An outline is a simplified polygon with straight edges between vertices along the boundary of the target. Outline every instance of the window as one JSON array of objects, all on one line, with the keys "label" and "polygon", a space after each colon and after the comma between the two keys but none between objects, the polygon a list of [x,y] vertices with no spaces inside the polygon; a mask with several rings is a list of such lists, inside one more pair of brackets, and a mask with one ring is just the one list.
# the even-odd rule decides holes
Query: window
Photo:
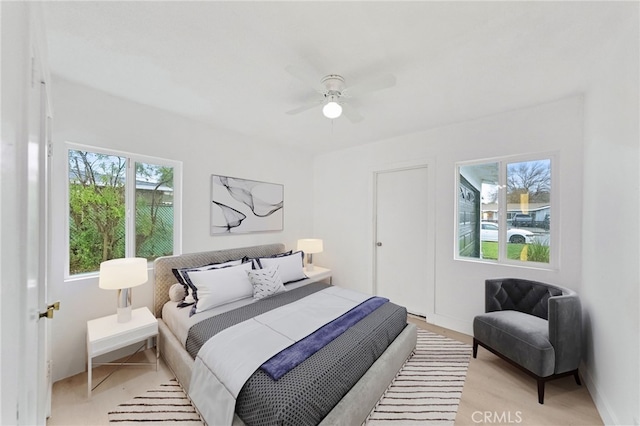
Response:
[{"label": "window", "polygon": [[499,161],[466,163],[458,165],[457,202],[457,240],[456,259],[480,259],[501,263],[531,263],[548,264],[552,263],[551,230],[550,222],[552,202],[551,157],[523,161],[519,159],[503,159]]},{"label": "window", "polygon": [[101,261],[125,257],[143,257],[151,261],[161,256],[174,254],[179,238],[178,222],[179,210],[175,188],[181,172],[180,162],[119,153],[111,153],[95,149],[87,150],[83,147],[70,145],[68,152],[68,195],[69,217],[68,239],[69,249],[68,276],[98,271]]}]

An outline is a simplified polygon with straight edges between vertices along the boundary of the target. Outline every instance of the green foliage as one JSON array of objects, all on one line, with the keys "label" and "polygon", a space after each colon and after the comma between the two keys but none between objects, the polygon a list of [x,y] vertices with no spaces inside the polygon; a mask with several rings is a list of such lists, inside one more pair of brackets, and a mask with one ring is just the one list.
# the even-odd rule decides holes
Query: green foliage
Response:
[{"label": "green foliage", "polygon": [[498,243],[496,242],[492,242],[482,241],[481,244],[482,258],[485,259],[490,259],[497,260],[498,258]]},{"label": "green foliage", "polygon": [[[70,274],[97,271],[101,262],[109,259],[125,257],[126,214],[125,209],[125,176],[127,160],[122,157],[79,151],[69,150],[69,238]],[[151,260],[159,256],[173,253],[173,208],[172,191],[166,189],[173,187],[173,168],[140,163],[136,163],[136,178],[153,182],[153,189],[136,190],[136,256],[145,257]]]},{"label": "green foliage", "polygon": [[[523,244],[507,243],[507,258],[513,260],[520,260],[524,249],[526,248],[526,257],[527,261],[531,261],[545,263],[549,263],[549,246],[537,242],[530,244]],[[498,259],[498,243],[483,241],[482,244],[482,249],[483,259]]]},{"label": "green foliage", "polygon": [[527,260],[529,261],[545,263],[549,263],[550,255],[550,247],[546,244],[544,244],[537,242],[528,245]]},{"label": "green foliage", "polygon": [[124,220],[125,216],[124,187],[99,187],[95,185],[81,185],[72,183],[69,188],[70,240],[70,274],[97,271],[101,262],[113,258],[124,257]]},{"label": "green foliage", "polygon": [[173,188],[173,168],[143,163],[136,163],[136,178],[140,180],[154,181],[154,186],[153,190],[136,190],[136,256],[152,260],[160,256],[173,254],[173,199],[172,192],[168,195],[161,187]]},{"label": "green foliage", "polygon": [[[497,242],[482,241],[482,259],[490,259],[497,260],[499,247]],[[516,260],[520,258],[521,253],[526,244],[507,243],[507,258]]]}]

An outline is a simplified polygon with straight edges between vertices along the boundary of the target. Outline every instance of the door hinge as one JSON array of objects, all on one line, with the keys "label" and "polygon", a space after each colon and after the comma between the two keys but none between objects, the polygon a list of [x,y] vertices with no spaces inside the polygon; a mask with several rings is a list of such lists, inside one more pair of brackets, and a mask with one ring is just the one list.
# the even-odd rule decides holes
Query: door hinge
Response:
[{"label": "door hinge", "polygon": [[47,155],[48,157],[52,157],[53,155],[53,145],[52,143],[48,143],[47,146]]}]

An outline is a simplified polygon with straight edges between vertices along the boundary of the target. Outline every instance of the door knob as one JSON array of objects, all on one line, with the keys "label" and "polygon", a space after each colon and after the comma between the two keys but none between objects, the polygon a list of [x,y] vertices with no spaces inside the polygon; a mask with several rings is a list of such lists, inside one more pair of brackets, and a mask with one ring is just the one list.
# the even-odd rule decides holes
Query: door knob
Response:
[{"label": "door knob", "polygon": [[53,318],[54,310],[59,310],[60,308],[60,302],[58,301],[48,305],[46,311],[39,313],[39,318],[46,318],[51,319]]},{"label": "door knob", "polygon": [[382,246],[382,242],[378,242],[377,241],[376,246],[381,247]]}]

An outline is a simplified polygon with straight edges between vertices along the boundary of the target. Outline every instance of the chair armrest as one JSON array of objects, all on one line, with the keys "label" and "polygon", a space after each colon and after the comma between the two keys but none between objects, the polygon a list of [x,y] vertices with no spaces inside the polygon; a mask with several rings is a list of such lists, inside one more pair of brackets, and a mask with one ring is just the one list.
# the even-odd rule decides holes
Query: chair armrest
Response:
[{"label": "chair armrest", "polygon": [[581,304],[578,296],[575,294],[566,294],[549,298],[548,302],[549,318],[548,316],[549,328],[549,338],[550,342],[554,348],[556,356],[555,373],[561,373],[574,370],[578,368],[581,360],[582,350],[582,313]]}]

